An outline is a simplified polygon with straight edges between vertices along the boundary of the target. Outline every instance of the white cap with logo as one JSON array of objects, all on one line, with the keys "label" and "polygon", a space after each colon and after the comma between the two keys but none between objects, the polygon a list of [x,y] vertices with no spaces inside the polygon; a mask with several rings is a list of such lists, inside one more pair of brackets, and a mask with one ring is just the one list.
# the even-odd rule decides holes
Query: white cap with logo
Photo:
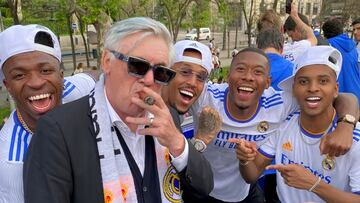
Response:
[{"label": "white cap with logo", "polygon": [[[213,69],[212,56],[211,52],[208,46],[205,45],[199,42],[190,40],[183,40],[175,43],[174,47],[175,51],[175,59],[174,63],[181,62],[187,62],[197,64],[201,66],[207,70],[207,71],[209,75],[212,69]],[[185,50],[187,50],[188,49],[193,49],[199,51],[201,54],[201,59],[191,57],[183,55]]]},{"label": "white cap with logo", "polygon": [[308,48],[308,50],[302,55],[296,59],[294,68],[292,76],[291,76],[279,83],[279,87],[283,89],[285,91],[291,91],[294,82],[294,78],[297,72],[302,68],[310,65],[314,65],[319,64],[326,65],[330,68],[334,70],[336,74],[336,77],[338,77],[340,73],[342,65],[342,56],[340,52],[336,49],[330,46],[315,46]]},{"label": "white cap with logo", "polygon": [[[44,52],[53,56],[61,62],[61,51],[59,42],[55,34],[49,29],[40,25],[33,24],[29,25],[18,25],[12,26],[0,33],[0,67],[2,71],[2,67],[6,60],[15,55],[22,53],[34,51],[39,51]],[[53,43],[53,47],[41,44],[35,42],[35,37],[39,32],[43,32],[49,34]]]}]

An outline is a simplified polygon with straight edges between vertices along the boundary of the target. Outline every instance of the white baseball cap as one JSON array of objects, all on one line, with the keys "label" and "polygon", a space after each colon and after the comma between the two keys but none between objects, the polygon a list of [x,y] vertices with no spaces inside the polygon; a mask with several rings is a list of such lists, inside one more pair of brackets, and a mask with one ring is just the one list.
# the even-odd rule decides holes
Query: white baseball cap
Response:
[{"label": "white baseball cap", "polygon": [[292,75],[286,79],[279,83],[279,87],[283,89],[285,91],[291,91],[294,82],[294,78],[297,72],[302,68],[306,66],[319,64],[326,65],[330,68],[334,70],[336,74],[337,79],[339,75],[341,70],[342,64],[342,56],[340,52],[336,49],[330,46],[314,46],[309,48],[308,49],[304,54],[300,56],[296,59],[295,64]]},{"label": "white baseball cap", "polygon": [[[209,75],[212,69],[213,69],[212,56],[211,52],[208,46],[205,45],[199,42],[191,40],[182,40],[177,42],[176,42],[174,46],[175,52],[175,59],[174,63],[181,62],[187,62],[197,64],[201,66],[207,70],[207,71]],[[199,51],[201,54],[201,59],[191,57],[183,55],[185,50],[187,50],[188,49],[193,49]]]},{"label": "white baseball cap", "polygon": [[[1,70],[6,60],[15,55],[22,53],[34,51],[39,51],[44,52],[53,56],[61,62],[61,51],[59,42],[55,34],[49,29],[43,26],[35,24],[29,25],[18,25],[12,26],[0,33],[0,66]],[[52,41],[53,47],[46,45],[40,44],[35,42],[35,37],[38,35],[36,34],[41,33],[46,33],[51,37],[48,39]]]}]

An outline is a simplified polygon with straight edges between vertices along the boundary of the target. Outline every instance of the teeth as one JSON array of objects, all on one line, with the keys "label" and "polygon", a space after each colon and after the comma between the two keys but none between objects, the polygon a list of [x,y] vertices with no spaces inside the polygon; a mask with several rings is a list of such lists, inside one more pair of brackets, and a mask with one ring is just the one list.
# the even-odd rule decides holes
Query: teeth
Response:
[{"label": "teeth", "polygon": [[50,97],[50,94],[48,93],[46,94],[42,94],[29,97],[29,100],[33,101],[36,100],[44,99]]},{"label": "teeth", "polygon": [[190,97],[193,97],[194,96],[193,93],[190,92],[185,90],[180,90],[180,93],[184,94]]},{"label": "teeth", "polygon": [[238,90],[250,92],[253,92],[255,90],[253,88],[247,87],[239,87]]},{"label": "teeth", "polygon": [[316,101],[320,100],[320,97],[309,97],[305,99],[311,101]]}]

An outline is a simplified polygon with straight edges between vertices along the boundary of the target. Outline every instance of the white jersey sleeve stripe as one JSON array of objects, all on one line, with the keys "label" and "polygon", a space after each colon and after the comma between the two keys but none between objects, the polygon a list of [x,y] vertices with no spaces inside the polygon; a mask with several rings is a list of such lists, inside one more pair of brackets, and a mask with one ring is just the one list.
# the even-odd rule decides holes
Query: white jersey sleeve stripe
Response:
[{"label": "white jersey sleeve stripe", "polygon": [[270,159],[274,159],[275,157],[275,155],[272,155],[267,153],[260,148],[259,147],[258,152],[259,152],[266,157]]}]

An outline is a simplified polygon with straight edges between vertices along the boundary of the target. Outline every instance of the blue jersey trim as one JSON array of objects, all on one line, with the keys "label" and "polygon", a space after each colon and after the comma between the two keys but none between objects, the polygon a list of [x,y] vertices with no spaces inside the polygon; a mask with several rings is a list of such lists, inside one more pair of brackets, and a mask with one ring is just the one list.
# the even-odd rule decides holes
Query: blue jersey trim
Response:
[{"label": "blue jersey trim", "polygon": [[315,138],[315,139],[319,138],[320,139],[324,134],[328,134],[328,133],[332,132],[333,128],[336,127],[337,115],[338,114],[336,114],[333,120],[331,125],[332,125],[328,131],[329,132],[327,132],[323,134],[313,134],[307,131],[300,125],[301,132],[305,135],[311,138]]},{"label": "blue jersey trim", "polygon": [[265,104],[261,106],[264,107],[266,109],[271,107],[274,106],[281,104],[283,104],[283,101],[282,101],[268,105],[265,105]]},{"label": "blue jersey trim", "polygon": [[28,143],[28,138],[30,133],[28,131],[25,135],[24,140],[24,147],[23,156],[23,160],[21,161],[25,161],[26,153],[27,155]]},{"label": "blue jersey trim", "polygon": [[14,123],[15,124],[12,132],[11,145],[10,143],[9,158],[8,156],[9,161],[12,161],[13,159],[13,153],[15,141],[17,128],[18,124],[18,122],[16,111],[15,111],[13,115]]},{"label": "blue jersey trim", "polygon": [[286,120],[290,120],[294,115],[300,115],[300,111],[295,111],[297,112],[294,112],[288,115],[288,118],[287,116]]},{"label": "blue jersey trim", "polygon": [[62,98],[66,97],[69,93],[70,94],[75,87],[73,84],[70,89],[67,90],[63,93]]},{"label": "blue jersey trim", "polygon": [[213,94],[214,96],[223,95],[224,95],[224,92],[226,91],[221,91],[218,89],[212,89],[212,86],[208,86],[207,90]]},{"label": "blue jersey trim", "polygon": [[360,195],[360,191],[356,191],[358,192],[353,192],[353,194]]},{"label": "blue jersey trim", "polygon": [[265,104],[269,104],[276,101],[281,100],[283,99],[279,96],[278,97],[268,100],[262,98],[263,103]]},{"label": "blue jersey trim", "polygon": [[226,88],[225,90],[224,103],[223,101],[225,112],[229,119],[235,122],[242,123],[246,123],[254,119],[258,113],[262,105],[262,101],[260,98],[258,106],[254,115],[250,116],[252,117],[246,120],[239,120],[235,118],[234,119],[228,111],[226,103],[227,105],[227,102],[228,88]]},{"label": "blue jersey trim", "polygon": [[275,155],[271,155],[267,153],[260,148],[259,147],[258,152],[259,152],[266,157],[270,159],[274,159],[275,157]]},{"label": "blue jersey trim", "polygon": [[16,155],[16,159],[14,160],[19,161],[20,159],[21,145],[21,141],[22,135],[24,131],[21,127],[20,130],[18,134],[17,147]]}]

